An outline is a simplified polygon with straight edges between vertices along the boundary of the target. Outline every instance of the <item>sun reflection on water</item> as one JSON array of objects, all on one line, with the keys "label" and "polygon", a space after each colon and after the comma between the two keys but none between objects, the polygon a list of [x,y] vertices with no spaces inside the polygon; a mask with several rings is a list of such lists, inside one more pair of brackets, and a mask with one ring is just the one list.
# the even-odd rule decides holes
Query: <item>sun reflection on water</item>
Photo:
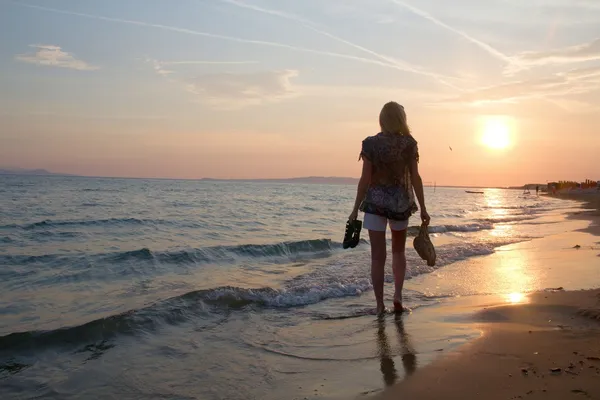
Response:
[{"label": "sun reflection on water", "polygon": [[498,292],[503,293],[507,303],[514,304],[521,304],[529,302],[526,294],[532,290],[536,285],[536,281],[540,279],[535,272],[530,269],[530,261],[526,253],[518,250],[503,252],[498,259],[494,269],[494,277],[492,278],[495,282]]},{"label": "sun reflection on water", "polygon": [[[539,278],[530,268],[531,261],[529,253],[509,248],[497,253],[490,261],[494,264],[491,265],[488,284],[492,292],[503,293],[507,303],[514,304],[526,303],[528,299],[525,293],[530,292]],[[488,212],[488,218],[493,221],[497,220],[492,231],[490,232],[490,236],[498,238],[509,238],[519,235],[513,224],[508,223],[511,217],[516,217],[517,210],[509,208],[506,202],[505,194],[499,190],[487,190],[484,200]]]},{"label": "sun reflection on water", "polygon": [[512,226],[507,224],[501,224],[502,220],[511,216],[509,215],[513,212],[505,207],[505,201],[500,190],[486,190],[485,203],[490,213],[488,217],[490,221],[495,221],[494,228],[491,232],[491,235],[495,237],[510,237],[514,235]]},{"label": "sun reflection on water", "polygon": [[506,238],[514,236],[513,229],[514,228],[510,225],[504,224],[495,224],[493,229],[490,233],[490,235],[495,237]]}]

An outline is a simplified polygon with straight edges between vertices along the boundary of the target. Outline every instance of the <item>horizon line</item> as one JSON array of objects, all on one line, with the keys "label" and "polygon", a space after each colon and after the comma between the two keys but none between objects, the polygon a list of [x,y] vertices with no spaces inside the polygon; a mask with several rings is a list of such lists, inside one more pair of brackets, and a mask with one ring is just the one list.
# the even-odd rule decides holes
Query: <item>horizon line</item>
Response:
[{"label": "horizon line", "polygon": [[[106,179],[170,180],[193,181],[233,182],[254,182],[258,183],[265,182],[279,182],[283,183],[301,180],[337,180],[339,184],[346,184],[338,181],[353,181],[358,182],[359,177],[329,176],[304,176],[281,178],[213,178],[209,177],[193,178],[153,177],[119,176],[89,175],[74,174],[70,173],[54,172],[42,168],[28,169],[20,168],[17,170],[4,169],[0,168],[0,175],[31,176],[46,176],[83,178]],[[476,185],[464,185],[442,184],[438,185],[434,182],[430,182],[424,183],[424,187],[466,188],[481,188],[479,189],[491,188],[510,189],[515,188],[519,189],[529,185],[547,185],[544,183],[530,183],[513,186],[493,185],[486,186]],[[46,172],[35,173],[31,173],[37,170]],[[307,183],[315,183],[313,182],[304,182]]]}]

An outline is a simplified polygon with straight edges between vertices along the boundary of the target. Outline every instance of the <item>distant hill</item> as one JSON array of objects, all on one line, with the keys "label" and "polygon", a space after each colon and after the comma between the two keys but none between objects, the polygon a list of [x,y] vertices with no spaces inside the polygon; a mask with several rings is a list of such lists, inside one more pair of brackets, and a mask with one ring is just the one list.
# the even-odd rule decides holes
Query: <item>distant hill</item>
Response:
[{"label": "distant hill", "polygon": [[56,173],[49,171],[45,169],[34,169],[12,168],[0,168],[0,175],[34,175],[39,176],[56,175],[67,176],[67,174]]}]

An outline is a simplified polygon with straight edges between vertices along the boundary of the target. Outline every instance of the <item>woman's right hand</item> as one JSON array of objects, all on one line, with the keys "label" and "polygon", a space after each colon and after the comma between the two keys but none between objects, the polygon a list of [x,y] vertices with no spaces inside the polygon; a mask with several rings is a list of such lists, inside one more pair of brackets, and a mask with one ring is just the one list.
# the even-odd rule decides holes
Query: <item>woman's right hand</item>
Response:
[{"label": "woman's right hand", "polygon": [[430,217],[426,209],[422,209],[421,212],[421,216],[422,222],[423,224],[428,226],[430,222]]}]

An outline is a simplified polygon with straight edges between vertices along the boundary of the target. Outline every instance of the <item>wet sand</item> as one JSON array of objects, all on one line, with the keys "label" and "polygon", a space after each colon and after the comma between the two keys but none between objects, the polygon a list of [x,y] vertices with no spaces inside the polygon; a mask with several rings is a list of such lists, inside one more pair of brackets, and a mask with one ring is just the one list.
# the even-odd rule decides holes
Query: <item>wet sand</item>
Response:
[{"label": "wet sand", "polygon": [[589,291],[540,293],[531,296],[528,304],[495,306],[485,308],[475,313],[472,318],[472,323],[482,330],[482,337],[452,354],[422,369],[376,398],[381,399],[580,399],[600,399],[600,290]]},{"label": "wet sand", "polygon": [[[580,291],[565,291],[561,290],[534,293],[509,305],[492,299],[489,304],[476,304],[463,306],[463,323],[481,331],[481,337],[423,368],[375,397],[382,400],[404,399],[600,399],[600,289]],[[581,231],[592,235],[590,244],[600,244],[600,196],[586,196],[569,195],[569,199],[587,201],[586,208],[594,209],[573,214],[569,218],[591,220],[591,225]],[[589,277],[597,282],[590,282],[590,287],[600,287],[600,262],[594,252],[588,251],[584,254],[578,251],[576,256],[559,257],[549,267],[569,268],[569,263],[585,263],[598,268],[598,274]],[[573,233],[564,237],[575,238],[577,234]],[[564,243],[571,248],[573,243]]]},{"label": "wet sand", "polygon": [[587,210],[575,213],[569,217],[576,219],[591,220],[592,223],[586,231],[600,237],[600,190],[595,193],[585,193],[569,192],[556,194],[553,197],[583,202],[584,206]]}]

